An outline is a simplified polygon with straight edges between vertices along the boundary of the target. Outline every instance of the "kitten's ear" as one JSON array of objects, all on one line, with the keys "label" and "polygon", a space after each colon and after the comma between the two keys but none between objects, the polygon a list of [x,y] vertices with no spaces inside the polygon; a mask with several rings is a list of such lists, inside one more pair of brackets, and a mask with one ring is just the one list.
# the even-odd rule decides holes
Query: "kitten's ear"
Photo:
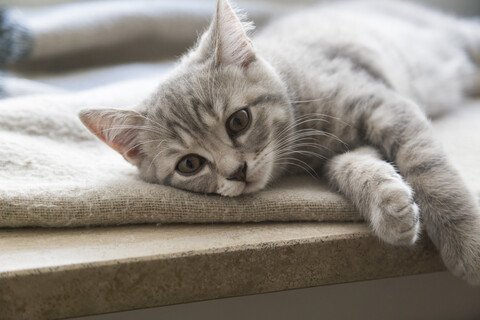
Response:
[{"label": "kitten's ear", "polygon": [[79,117],[85,126],[94,134],[112,148],[121,154],[126,160],[135,165],[139,165],[143,157],[137,141],[138,132],[138,128],[143,125],[144,119],[139,113],[132,111],[113,109],[100,109],[96,110],[84,110],[80,112]]},{"label": "kitten's ear", "polygon": [[215,62],[215,66],[233,64],[246,67],[255,59],[255,52],[252,43],[246,33],[254,28],[253,23],[241,21],[243,17],[238,15],[232,7],[228,0],[218,0],[216,12],[213,20],[208,30],[202,37],[197,50],[197,54],[205,59],[214,55]]}]

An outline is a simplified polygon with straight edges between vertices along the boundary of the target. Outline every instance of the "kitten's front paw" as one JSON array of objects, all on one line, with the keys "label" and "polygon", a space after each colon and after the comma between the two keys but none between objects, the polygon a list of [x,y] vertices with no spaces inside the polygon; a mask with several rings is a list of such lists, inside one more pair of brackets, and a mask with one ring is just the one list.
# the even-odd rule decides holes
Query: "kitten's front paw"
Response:
[{"label": "kitten's front paw", "polygon": [[379,195],[380,200],[372,216],[372,223],[374,230],[379,237],[386,242],[395,245],[411,245],[415,243],[418,238],[420,227],[420,212],[418,206],[413,200],[413,193],[410,187],[404,183],[398,183],[393,186],[386,188]]}]

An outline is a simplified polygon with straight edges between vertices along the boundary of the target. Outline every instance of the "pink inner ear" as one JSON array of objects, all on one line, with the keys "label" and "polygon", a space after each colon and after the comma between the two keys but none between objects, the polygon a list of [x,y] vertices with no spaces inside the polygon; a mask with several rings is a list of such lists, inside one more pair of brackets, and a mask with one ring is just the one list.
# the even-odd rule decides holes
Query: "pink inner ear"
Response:
[{"label": "pink inner ear", "polygon": [[137,144],[136,146],[134,141],[121,141],[121,139],[116,138],[112,140],[114,141],[108,142],[102,138],[102,140],[108,144],[108,145],[121,154],[128,160],[126,161],[131,161],[131,159],[135,159],[139,157],[140,153],[140,149],[138,145]]},{"label": "pink inner ear", "polygon": [[222,1],[220,0],[217,15],[217,25],[219,36],[217,40],[217,50],[220,54],[219,59],[224,63],[230,63],[239,64],[243,67],[247,67],[254,58],[254,51],[250,40],[246,34],[245,27],[233,10],[228,1]]},{"label": "pink inner ear", "polygon": [[128,158],[139,158],[140,153],[140,149],[139,146],[135,146],[135,147],[129,149],[125,154]]},{"label": "pink inner ear", "polygon": [[126,160],[134,164],[138,164],[141,159],[141,151],[139,146],[136,141],[137,131],[134,127],[136,127],[139,118],[136,112],[116,110],[93,110],[80,113],[80,118],[87,128],[100,139],[112,148],[124,156]]},{"label": "pink inner ear", "polygon": [[240,27],[240,28],[243,33],[243,28],[241,28],[241,23],[240,19],[238,18],[230,5],[227,1],[223,1],[223,5],[221,11],[222,19],[225,19],[228,24],[228,25],[238,27],[236,28]]}]

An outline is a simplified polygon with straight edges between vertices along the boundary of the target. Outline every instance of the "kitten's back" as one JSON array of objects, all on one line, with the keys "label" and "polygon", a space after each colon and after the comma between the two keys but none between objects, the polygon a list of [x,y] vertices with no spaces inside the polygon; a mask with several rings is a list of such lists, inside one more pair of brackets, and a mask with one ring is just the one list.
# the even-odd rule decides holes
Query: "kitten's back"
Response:
[{"label": "kitten's back", "polygon": [[473,61],[480,56],[480,24],[461,20],[415,5],[393,1],[389,2],[369,2],[357,1],[324,5],[280,19],[272,23],[255,37],[255,42],[261,53],[267,57],[290,78],[315,77],[325,72],[335,59],[329,52],[337,50],[341,57],[347,54],[378,74],[399,92],[415,99],[426,111],[429,115],[434,116],[460,103],[463,98],[464,91],[471,88],[472,77],[478,73],[478,68]]}]

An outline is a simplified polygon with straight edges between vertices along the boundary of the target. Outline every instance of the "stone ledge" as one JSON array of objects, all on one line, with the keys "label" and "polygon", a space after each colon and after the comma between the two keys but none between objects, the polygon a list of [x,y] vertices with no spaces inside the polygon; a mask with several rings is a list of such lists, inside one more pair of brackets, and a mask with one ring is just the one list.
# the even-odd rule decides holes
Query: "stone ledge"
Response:
[{"label": "stone ledge", "polygon": [[70,317],[252,294],[338,283],[408,275],[445,270],[432,244],[425,240],[414,247],[395,247],[382,243],[374,237],[366,226],[360,223],[263,223],[256,224],[139,226],[83,229],[22,229],[0,230],[0,307],[2,319],[33,319]]}]

